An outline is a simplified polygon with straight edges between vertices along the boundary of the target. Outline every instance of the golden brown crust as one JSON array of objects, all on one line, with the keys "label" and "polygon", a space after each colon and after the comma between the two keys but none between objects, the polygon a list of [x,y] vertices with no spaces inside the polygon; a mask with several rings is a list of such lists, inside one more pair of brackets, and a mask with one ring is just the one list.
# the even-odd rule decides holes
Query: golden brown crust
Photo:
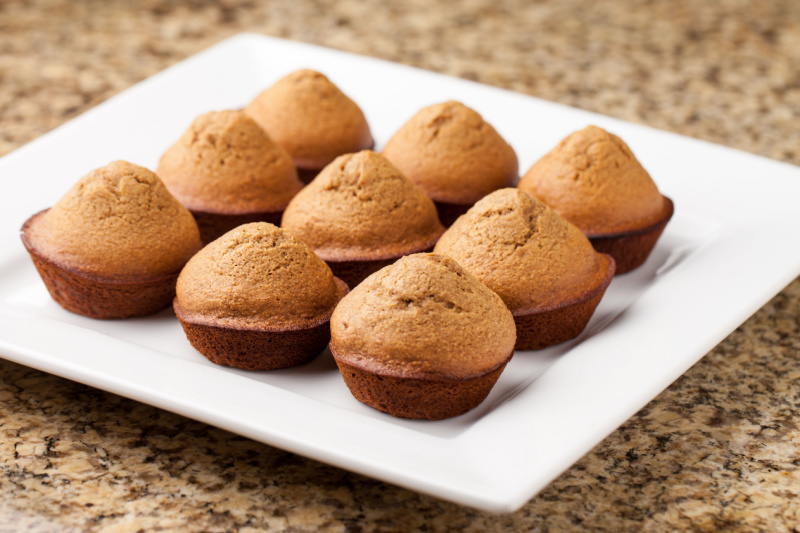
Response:
[{"label": "golden brown crust", "polygon": [[559,305],[599,283],[606,276],[606,262],[580,230],[566,221],[542,202],[517,189],[508,188],[493,192],[478,202],[452,225],[439,240],[434,251],[452,257],[467,271],[498,294],[512,311],[523,309],[530,311]]},{"label": "golden brown crust", "polygon": [[664,202],[655,184],[624,142],[618,137],[598,127],[589,126],[566,137],[556,147],[534,164],[520,180],[518,187],[543,201],[589,236],[639,230],[655,223],[663,216]]},{"label": "golden brown crust", "polygon": [[290,156],[263,131],[253,119],[238,111],[209,112],[197,117],[181,138],[162,155],[158,169],[158,174],[172,193],[190,210],[229,216],[266,212],[281,212],[293,196],[303,187]]},{"label": "golden brown crust", "polygon": [[384,261],[431,248],[445,229],[438,220],[434,203],[380,154],[367,150],[341,156],[328,166],[289,203],[282,220],[282,226],[307,244],[323,259],[335,262],[358,261]]},{"label": "golden brown crust", "polygon": [[387,143],[382,153],[413,182],[419,186],[435,201],[454,204],[470,205],[496,189],[513,186],[518,177],[518,160],[513,149],[478,113],[458,102],[450,101],[422,109],[396,132]]},{"label": "golden brown crust", "polygon": [[298,168],[321,169],[339,155],[372,148],[374,143],[369,127],[363,113],[358,106],[323,75],[311,70],[305,69],[291,73],[257,96],[244,110],[280,145],[290,154]]},{"label": "golden brown crust", "polygon": [[508,359],[516,339],[513,317],[499,297],[469,274],[450,258],[434,254],[415,254],[406,257],[370,276],[341,301],[331,319],[332,345],[342,362],[365,371],[387,376],[420,379],[443,379],[456,380],[476,378],[494,370]]},{"label": "golden brown crust", "polygon": [[189,261],[177,281],[177,301],[187,321],[231,328],[275,331],[300,329],[316,325],[323,317],[327,317],[343,294],[328,266],[304,244],[287,232],[270,224],[261,222],[240,226],[208,245]]},{"label": "golden brown crust", "polygon": [[177,272],[201,246],[197,225],[189,212],[171,195],[158,177],[147,169],[122,161],[117,161],[93,171],[81,179],[49,210],[32,220],[27,229],[27,238],[31,246],[44,256],[71,270],[110,280],[148,280]]}]

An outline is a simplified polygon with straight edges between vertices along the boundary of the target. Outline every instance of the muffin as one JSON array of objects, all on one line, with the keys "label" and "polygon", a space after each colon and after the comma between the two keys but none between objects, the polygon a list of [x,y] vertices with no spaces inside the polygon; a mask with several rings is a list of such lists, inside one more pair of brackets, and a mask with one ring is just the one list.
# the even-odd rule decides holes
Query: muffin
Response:
[{"label": "muffin", "polygon": [[281,146],[290,154],[303,181],[308,183],[328,164],[340,155],[373,148],[374,142],[367,121],[361,109],[325,76],[312,70],[304,69],[289,74],[257,96],[243,111],[251,117]]},{"label": "muffin", "polygon": [[513,354],[516,335],[513,317],[499,297],[449,258],[434,254],[415,254],[403,258],[370,276],[339,303],[331,319],[331,350],[345,382],[356,399],[374,408],[396,417],[434,420],[457,416],[474,408],[485,399]]},{"label": "muffin", "polygon": [[570,135],[532,166],[519,182],[519,188],[539,198],[584,232],[598,251],[611,255],[616,261],[616,274],[629,272],[644,263],[674,212],[673,202],[661,194],[653,181],[625,143],[618,137],[596,126],[589,126]]},{"label": "muffin", "polygon": [[303,187],[289,155],[279,146],[249,117],[238,111],[209,112],[196,118],[180,140],[166,151],[161,158],[157,172],[172,194],[191,211],[197,221],[203,242],[207,243],[241,224],[263,220],[279,225],[282,213],[291,198]]},{"label": "muffin", "polygon": [[358,153],[341,156],[328,166],[290,202],[283,217],[282,226],[309,245],[315,253],[327,262],[335,274],[353,288],[370,274],[389,264],[404,255],[431,250],[445,228],[440,224],[433,202],[381,155],[366,150]]},{"label": "muffin", "polygon": [[201,247],[198,228],[191,214],[173,197],[155,174],[145,168],[123,161],[116,161],[93,171],[81,179],[51,208],[34,215],[25,222],[21,231],[21,238],[52,298],[66,310],[93,318],[108,319],[148,315],[167,307],[174,297],[176,280],[182,267]]},{"label": "muffin", "polygon": [[513,314],[517,329],[516,350],[541,349],[573,338],[583,331],[614,275],[614,261],[610,256],[596,252],[582,232],[540,201],[517,189],[509,188],[493,192],[478,202],[446,231],[433,251],[453,258],[467,271],[499,295]]},{"label": "muffin", "polygon": [[304,244],[289,233],[269,223],[260,222],[241,225],[209,244],[189,261],[178,278],[174,309],[192,346],[214,363],[250,370],[269,370],[298,365],[315,357],[326,345],[330,337],[329,322],[333,309],[347,291],[347,285],[333,276],[327,265]]},{"label": "muffin", "polygon": [[395,133],[387,143],[382,153],[409,179],[423,189],[436,204],[441,222],[447,227],[478,200],[493,191],[514,185],[518,177],[518,160],[513,149],[478,113],[458,102],[449,101],[422,109]]}]

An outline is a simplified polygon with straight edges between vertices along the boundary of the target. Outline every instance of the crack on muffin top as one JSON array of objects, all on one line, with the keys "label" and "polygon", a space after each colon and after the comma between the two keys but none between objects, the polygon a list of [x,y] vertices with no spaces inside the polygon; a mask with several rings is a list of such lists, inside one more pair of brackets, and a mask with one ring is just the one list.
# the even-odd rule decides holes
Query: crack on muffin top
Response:
[{"label": "crack on muffin top", "polygon": [[437,244],[434,251],[454,258],[466,270],[497,293],[511,310],[532,309],[550,306],[568,298],[577,291],[593,286],[606,272],[591,244],[579,229],[570,224],[542,202],[517,189],[509,188],[494,192],[478,202],[448,229]]}]

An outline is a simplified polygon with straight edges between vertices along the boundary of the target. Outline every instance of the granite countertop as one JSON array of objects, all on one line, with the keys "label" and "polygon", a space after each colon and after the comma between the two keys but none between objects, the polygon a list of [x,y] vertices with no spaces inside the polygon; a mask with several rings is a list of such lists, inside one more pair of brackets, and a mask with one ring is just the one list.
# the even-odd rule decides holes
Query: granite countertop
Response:
[{"label": "granite countertop", "polygon": [[[1,360],[0,364],[0,531],[251,531],[268,529],[298,531],[670,531],[800,531],[800,281],[795,280],[678,380],[516,513],[505,515],[483,513],[353,474],[139,403]],[[243,0],[175,2],[139,1],[0,0],[0,155],[6,154],[148,76],[237,32],[250,31],[313,43],[439,71],[722,144],[794,164],[800,164],[800,3],[790,0],[755,3],[732,0],[707,2],[471,0],[457,4],[416,0],[399,3],[316,0],[253,2]]]}]

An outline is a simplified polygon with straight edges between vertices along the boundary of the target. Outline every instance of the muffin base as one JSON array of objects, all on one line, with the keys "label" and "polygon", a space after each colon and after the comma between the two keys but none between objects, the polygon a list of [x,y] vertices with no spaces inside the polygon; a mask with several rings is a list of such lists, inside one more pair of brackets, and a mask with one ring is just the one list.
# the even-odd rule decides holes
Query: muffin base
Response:
[{"label": "muffin base", "polygon": [[113,280],[102,278],[64,266],[46,256],[33,246],[26,234],[31,224],[42,212],[28,219],[22,227],[22,241],[53,300],[68,311],[95,319],[119,319],[143,316],[155,313],[169,306],[175,295],[175,287],[179,272],[156,278],[139,280]]},{"label": "muffin base", "polygon": [[[346,282],[349,287],[353,288],[359,284],[370,275],[387,266],[393,263],[402,256],[398,256],[392,258],[380,260],[348,261],[325,260],[335,276]],[[424,251],[431,251],[431,247]]]},{"label": "muffin base", "polygon": [[266,331],[230,328],[190,322],[181,317],[177,303],[174,303],[176,314],[191,345],[213,363],[248,370],[272,370],[299,365],[311,360],[323,350],[330,338],[329,320],[314,327],[288,331]]},{"label": "muffin base", "polygon": [[[333,310],[313,325],[305,328],[277,330],[229,327],[193,321],[185,314],[175,297],[173,308],[191,345],[209,360],[216,364],[247,370],[272,370],[296,366],[310,361],[322,351],[330,340],[330,317]],[[340,290],[340,298],[349,291],[342,280],[337,280]]]},{"label": "muffin base", "polygon": [[335,348],[331,343],[330,347],[345,383],[357,400],[384,413],[400,418],[438,420],[458,416],[475,408],[486,398],[502,372],[511,356],[498,367],[478,377],[466,379],[425,378],[425,379],[376,374],[347,363],[338,357]]},{"label": "muffin base", "polygon": [[637,268],[644,263],[655,246],[665,227],[674,213],[674,205],[671,199],[664,196],[664,212],[660,221],[640,230],[610,234],[601,234],[587,235],[596,251],[610,255],[615,259],[617,267],[616,275],[624,274]]},{"label": "muffin base", "polygon": [[440,222],[448,229],[459,217],[467,212],[474,204],[458,204],[434,201]]},{"label": "muffin base", "polygon": [[321,171],[323,167],[317,168],[305,168],[297,167],[297,171],[299,179],[305,184],[309,184]]},{"label": "muffin base", "polygon": [[370,275],[387,266],[392,264],[402,257],[410,254],[431,252],[444,231],[443,227],[441,231],[435,235],[429,242],[418,248],[411,249],[399,254],[381,258],[373,259],[339,259],[331,254],[321,253],[316,250],[315,251],[328,265],[335,276],[345,281],[351,290],[359,284]]},{"label": "muffin base", "polygon": [[194,217],[200,232],[201,241],[205,244],[210,243],[229,231],[241,225],[254,222],[267,222],[277,226],[280,225],[283,210],[246,213],[240,214],[236,214],[216,213],[192,210],[190,211]]},{"label": "muffin base", "polygon": [[584,330],[615,274],[615,260],[611,255],[604,254],[608,262],[607,271],[600,283],[587,289],[582,293],[560,305],[534,311],[522,310],[512,310],[517,330],[516,350],[540,350],[576,337]]}]

